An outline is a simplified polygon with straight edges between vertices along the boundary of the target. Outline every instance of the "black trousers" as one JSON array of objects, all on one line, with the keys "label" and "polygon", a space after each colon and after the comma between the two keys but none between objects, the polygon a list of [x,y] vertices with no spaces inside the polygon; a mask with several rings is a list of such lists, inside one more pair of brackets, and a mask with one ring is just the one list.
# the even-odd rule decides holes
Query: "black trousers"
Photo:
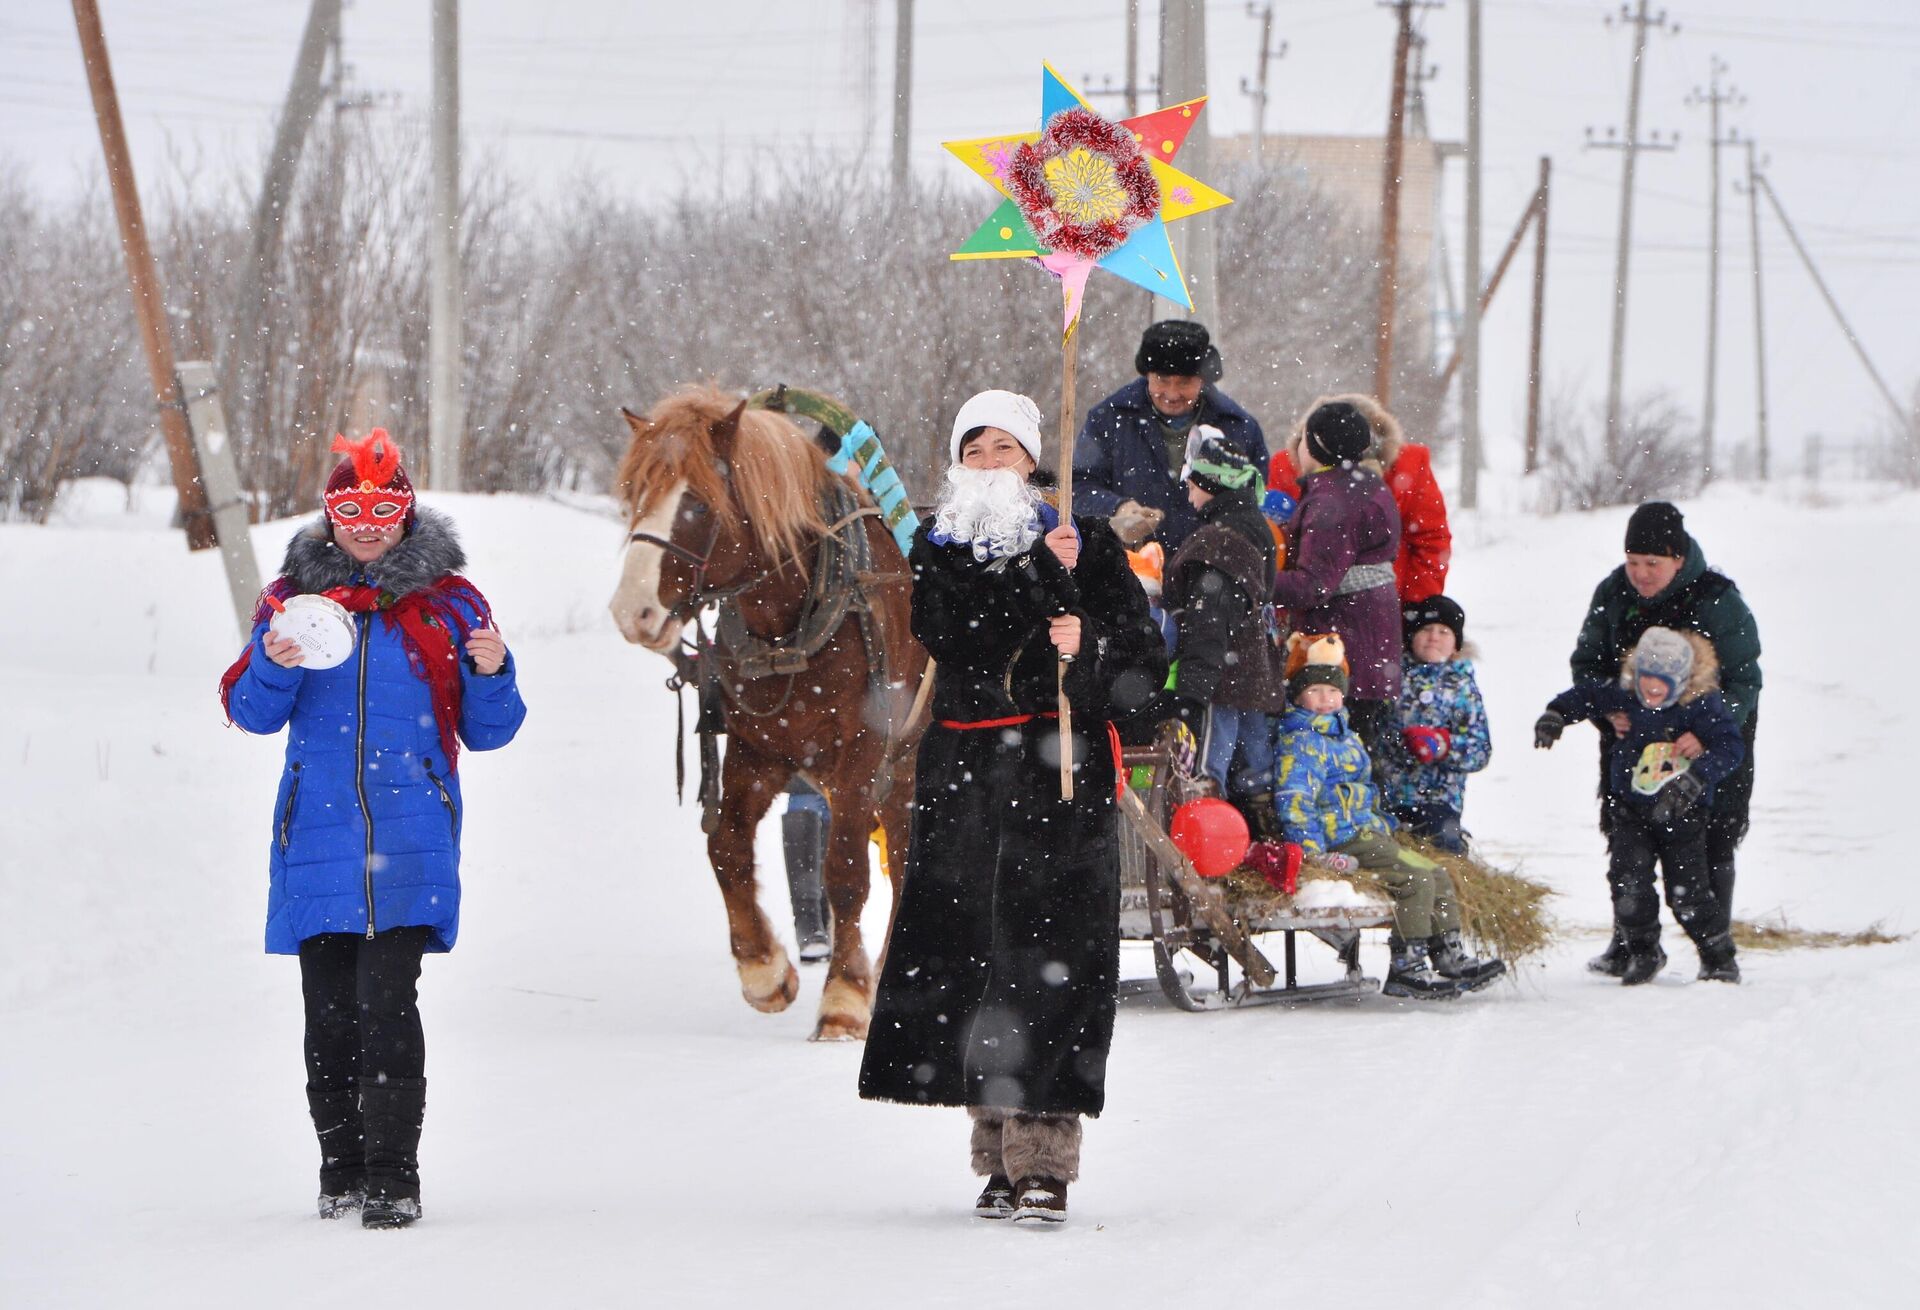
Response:
[{"label": "black trousers", "polygon": [[1725,932],[1730,924],[1727,909],[1714,892],[1710,871],[1707,837],[1709,818],[1705,813],[1692,813],[1663,827],[1653,824],[1644,809],[1617,801],[1612,808],[1609,837],[1610,861],[1608,876],[1612,891],[1615,926],[1629,948],[1649,948],[1659,940],[1659,902],[1654,887],[1656,864],[1663,882],[1668,907],[1696,946]]},{"label": "black trousers", "polygon": [[424,1102],[424,1040],[416,992],[422,957],[433,936],[430,928],[409,927],[385,931],[370,939],[355,933],[322,934],[302,941],[299,951],[306,1022],[304,1047],[308,1101],[321,1148],[321,1192],[335,1196],[363,1186],[374,1195],[419,1197],[417,1147]]}]

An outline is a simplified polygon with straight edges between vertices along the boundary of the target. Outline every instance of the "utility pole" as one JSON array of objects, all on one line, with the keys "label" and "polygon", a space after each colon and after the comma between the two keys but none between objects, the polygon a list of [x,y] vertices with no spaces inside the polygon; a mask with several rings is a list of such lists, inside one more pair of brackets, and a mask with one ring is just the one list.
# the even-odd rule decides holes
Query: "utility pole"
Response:
[{"label": "utility pole", "polygon": [[195,452],[178,381],[162,291],[147,236],[96,0],[72,0],[80,44],[96,117],[152,389],[168,453],[181,516],[192,551],[216,546],[216,531]]},{"label": "utility pole", "polygon": [[1134,117],[1139,113],[1138,72],[1140,0],[1127,0],[1126,74],[1125,103],[1127,117]]},{"label": "utility pole", "polygon": [[896,19],[893,100],[892,185],[896,195],[904,194],[910,181],[909,149],[912,70],[913,0],[896,0]]},{"label": "utility pole", "polygon": [[1756,179],[1758,187],[1765,195],[1808,273],[1863,366],[1894,413],[1902,431],[1912,440],[1914,420],[1895,397],[1848,322],[1789,218],[1768,178],[1761,173]]},{"label": "utility pole", "polygon": [[1747,175],[1746,188],[1749,206],[1752,291],[1754,307],[1756,366],[1756,456],[1758,477],[1764,482],[1769,477],[1769,449],[1766,382],[1766,353],[1764,327],[1764,304],[1762,290],[1762,255],[1758,217],[1758,196],[1755,142],[1749,138],[1743,141],[1747,158]]},{"label": "utility pole", "polygon": [[1721,105],[1735,106],[1745,101],[1734,87],[1721,88],[1720,78],[1729,68],[1717,55],[1710,58],[1710,84],[1704,93],[1697,86],[1688,100],[1689,105],[1706,104],[1710,114],[1710,223],[1708,309],[1706,355],[1706,373],[1701,426],[1702,466],[1705,477],[1711,480],[1714,470],[1714,448],[1717,372],[1718,301],[1720,254],[1720,147],[1732,143],[1721,136],[1720,115]]},{"label": "utility pole", "polygon": [[1536,219],[1536,238],[1530,345],[1528,407],[1524,472],[1530,475],[1538,470],[1540,400],[1543,381],[1542,372],[1543,332],[1551,167],[1550,157],[1541,156],[1538,191],[1539,203]]},{"label": "utility pole", "polygon": [[[1162,0],[1159,86],[1168,102],[1179,103],[1208,95],[1206,64],[1206,20],[1204,0]],[[1217,345],[1224,331],[1219,312],[1214,216],[1210,213],[1192,216],[1172,228],[1174,244],[1193,298],[1189,316],[1205,323]],[[1210,177],[1210,132],[1204,116],[1195,123],[1181,151],[1181,169],[1197,177]]]},{"label": "utility pole", "polygon": [[462,324],[463,298],[460,247],[458,0],[433,0],[431,137],[433,209],[433,231],[430,251],[429,390],[429,469],[434,490],[456,492],[462,489],[461,451],[464,420],[462,390]]},{"label": "utility pole", "polygon": [[1467,0],[1467,88],[1466,231],[1463,278],[1468,291],[1462,328],[1461,428],[1462,440],[1460,505],[1467,509],[1476,508],[1478,475],[1482,461],[1479,404],[1481,327],[1480,284],[1482,176],[1481,100],[1482,84],[1481,49],[1481,0]]},{"label": "utility pole", "polygon": [[[1643,58],[1649,25],[1677,32],[1677,26],[1669,25],[1665,11],[1650,18],[1647,0],[1637,0],[1637,7],[1631,11],[1622,3],[1618,20],[1635,28],[1625,140],[1615,142],[1610,128],[1606,142],[1592,141],[1589,128],[1589,148],[1618,148],[1624,152],[1618,243],[1616,258],[1609,375],[1604,440],[1609,467],[1617,465],[1624,359],[1624,346],[1633,198],[1637,156],[1641,150],[1672,150],[1677,142],[1677,135],[1662,144],[1656,131],[1646,142],[1639,137],[1639,110],[1643,78]],[[1611,14],[1606,21],[1610,26],[1617,20]]]},{"label": "utility pole", "polygon": [[1392,85],[1383,170],[1374,395],[1382,407],[1390,407],[1394,320],[1396,309],[1400,176],[1402,171],[1409,54],[1412,42],[1411,9],[1421,0],[1389,0],[1397,18]]},{"label": "utility pole", "polygon": [[1253,100],[1255,106],[1252,139],[1252,160],[1256,168],[1262,165],[1266,114],[1269,101],[1268,70],[1271,63],[1285,56],[1288,46],[1284,39],[1276,50],[1272,44],[1273,6],[1271,2],[1260,6],[1249,1],[1247,15],[1261,19],[1260,49],[1254,83],[1250,86],[1246,78],[1241,79],[1241,91]]}]

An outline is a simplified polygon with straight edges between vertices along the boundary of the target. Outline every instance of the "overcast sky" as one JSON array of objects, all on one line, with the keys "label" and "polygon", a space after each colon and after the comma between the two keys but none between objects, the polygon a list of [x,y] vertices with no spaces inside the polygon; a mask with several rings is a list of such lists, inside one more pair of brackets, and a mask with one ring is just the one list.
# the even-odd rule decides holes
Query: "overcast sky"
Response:
[{"label": "overcast sky", "polygon": [[[1904,397],[1920,379],[1920,342],[1908,326],[1920,281],[1920,7],[1888,0],[1676,0],[1667,13],[1680,31],[1650,34],[1641,127],[1680,134],[1679,150],[1640,155],[1626,389],[1665,387],[1697,415],[1704,387],[1709,168],[1706,112],[1684,103],[1718,54],[1747,100],[1726,121],[1760,140],[1774,185],[1884,377]],[[869,148],[875,169],[887,167],[894,5],[886,0],[706,0],[696,5],[599,0],[468,0],[462,5],[463,123],[471,149],[496,149],[511,169],[550,183],[582,169],[638,196],[667,194],[782,147]],[[1548,377],[1599,398],[1605,383],[1621,152],[1583,149],[1586,129],[1624,126],[1632,29],[1602,24],[1607,7],[1578,0],[1485,0],[1485,263],[1489,270],[1534,184],[1540,154],[1555,161],[1546,352]],[[306,0],[101,0],[108,37],[142,182],[150,182],[169,152],[203,159],[213,174],[258,158],[288,80]],[[940,140],[1023,128],[1036,113],[1042,59],[1076,82],[1123,71],[1124,0],[918,0],[912,150],[916,170],[967,180]],[[1770,215],[1761,214],[1775,466],[1798,473],[1808,432],[1840,443],[1884,424],[1885,407]],[[46,192],[70,194],[100,158],[68,4],[61,0],[4,0],[0,17],[0,154]],[[1275,35],[1289,50],[1272,68],[1269,131],[1375,133],[1384,129],[1391,72],[1393,13],[1369,0],[1275,0]],[[426,105],[430,0],[349,0],[344,36],[354,87],[391,96],[382,112],[418,112]],[[1723,444],[1750,441],[1754,428],[1753,325],[1745,198],[1730,185],[1745,155],[1724,150],[1719,431]],[[1526,259],[1489,315],[1484,411],[1493,463],[1517,463],[1526,362]],[[1243,2],[1207,5],[1213,131],[1246,132],[1253,108],[1238,86],[1254,69],[1260,26]],[[1426,88],[1434,135],[1457,140],[1464,132],[1466,0],[1417,11],[1438,75]],[[1457,276],[1464,206],[1459,171],[1448,173],[1446,211]],[[1143,0],[1143,72],[1153,69],[1158,3]],[[872,7],[878,39],[869,84],[861,15]]]}]

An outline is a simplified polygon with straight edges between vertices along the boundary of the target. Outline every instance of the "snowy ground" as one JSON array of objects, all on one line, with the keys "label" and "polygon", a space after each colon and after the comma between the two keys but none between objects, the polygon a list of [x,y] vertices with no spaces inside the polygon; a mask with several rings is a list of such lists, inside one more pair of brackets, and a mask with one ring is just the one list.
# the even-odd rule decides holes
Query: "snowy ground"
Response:
[{"label": "snowy ground", "polygon": [[[620,643],[604,616],[619,535],[608,520],[537,499],[450,498],[518,658],[532,717],[513,748],[468,760],[463,941],[423,979],[432,1094],[424,1153],[427,1222],[403,1235],[312,1218],[314,1151],[303,1110],[296,966],[260,954],[267,816],[282,746],[223,726],[214,681],[236,649],[216,558],[186,554],[151,492],[133,513],[86,494],[55,527],[0,529],[0,904],[0,1306],[731,1304],[756,1296],[804,1306],[973,1305],[1015,1297],[1068,1306],[1207,1300],[1465,1303],[1492,1306],[1910,1304],[1919,1273],[1906,1194],[1920,1167],[1909,1111],[1920,1064],[1920,944],[1747,958],[1740,989],[1692,983],[1692,952],[1669,930],[1676,965],[1652,987],[1628,994],[1581,972],[1605,916],[1601,843],[1591,824],[1592,745],[1578,729],[1550,756],[1530,750],[1530,721],[1557,687],[1591,586],[1616,559],[1624,515],[1489,515],[1459,524],[1454,581],[1480,651],[1497,750],[1470,793],[1468,823],[1488,849],[1556,887],[1566,943],[1512,986],[1438,1012],[1384,1004],[1196,1015],[1132,1004],[1120,1015],[1106,1116],[1091,1127],[1071,1225],[1039,1236],[974,1220],[960,1114],[866,1105],[852,1093],[860,1048],[806,1043],[819,974],[787,1015],[762,1017],[740,1002],[694,813],[672,806],[671,713],[661,661]],[[1895,834],[1909,804],[1900,744],[1920,738],[1908,672],[1920,625],[1903,601],[1920,499],[1870,494],[1817,507],[1729,486],[1689,509],[1689,522],[1760,613],[1767,654],[1756,824],[1742,863],[1741,914],[1781,909],[1807,927],[1920,927],[1920,887]],[[294,524],[256,531],[268,574]],[[785,915],[778,874],[763,899]]]}]

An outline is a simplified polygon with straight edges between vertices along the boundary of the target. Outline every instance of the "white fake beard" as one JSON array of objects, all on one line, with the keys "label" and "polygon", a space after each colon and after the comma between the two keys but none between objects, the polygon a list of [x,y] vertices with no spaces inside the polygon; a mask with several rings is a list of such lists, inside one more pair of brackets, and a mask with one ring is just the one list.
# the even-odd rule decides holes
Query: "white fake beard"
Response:
[{"label": "white fake beard", "polygon": [[978,470],[956,465],[947,471],[946,486],[936,504],[933,531],[955,542],[970,543],[977,561],[1009,557],[1025,552],[1039,539],[1040,531],[1036,506],[1040,501],[1021,474],[1011,469]]}]

